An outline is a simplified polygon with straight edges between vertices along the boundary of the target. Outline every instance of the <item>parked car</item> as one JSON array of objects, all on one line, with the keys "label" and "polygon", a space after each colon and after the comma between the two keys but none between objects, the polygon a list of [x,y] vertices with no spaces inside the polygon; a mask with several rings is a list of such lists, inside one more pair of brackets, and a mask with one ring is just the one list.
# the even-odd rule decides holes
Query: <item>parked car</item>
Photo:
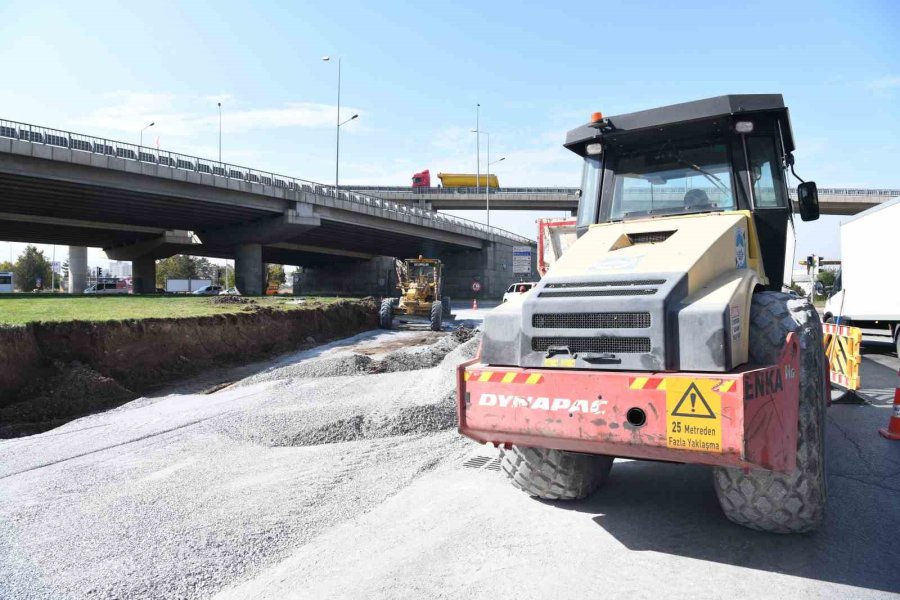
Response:
[{"label": "parked car", "polygon": [[527,293],[533,289],[537,282],[516,282],[518,283],[511,284],[503,295],[502,301],[506,302],[513,298]]},{"label": "parked car", "polygon": [[219,295],[223,290],[222,286],[216,285],[206,285],[192,292],[193,295]]},{"label": "parked car", "polygon": [[218,293],[220,294],[218,295],[234,295],[238,296],[242,295],[236,287],[230,287]]},{"label": "parked car", "polygon": [[84,290],[83,294],[100,295],[112,295],[127,294],[129,290],[125,287],[121,287],[119,284],[111,282],[100,282],[92,285]]}]

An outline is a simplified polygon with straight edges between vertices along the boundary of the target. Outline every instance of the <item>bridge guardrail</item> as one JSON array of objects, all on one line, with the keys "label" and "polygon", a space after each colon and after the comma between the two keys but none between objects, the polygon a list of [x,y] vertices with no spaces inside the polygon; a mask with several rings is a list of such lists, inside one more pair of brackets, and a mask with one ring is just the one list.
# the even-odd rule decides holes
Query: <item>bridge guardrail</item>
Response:
[{"label": "bridge guardrail", "polygon": [[213,160],[92,136],[7,120],[0,118],[0,137],[73,150],[207,174],[212,176],[238,180],[297,191],[304,191],[377,208],[399,214],[410,215],[437,222],[446,223],[505,238],[521,243],[532,244],[533,240],[505,230],[462,218],[391,201],[343,188],[336,190],[333,186]]},{"label": "bridge guardrail", "polygon": [[[432,187],[424,188],[413,188],[409,186],[384,186],[348,185],[353,189],[359,190],[395,192],[402,193],[445,195],[485,193],[483,188],[477,189],[473,187],[457,188]],[[848,188],[818,188],[819,195],[856,196],[884,196],[889,197],[900,196],[900,189],[870,189]],[[580,188],[552,187],[500,187],[488,189],[490,194],[501,194],[505,193],[516,194],[543,194],[562,193],[570,195],[576,195]],[[795,188],[789,188],[790,197],[796,196]]]}]

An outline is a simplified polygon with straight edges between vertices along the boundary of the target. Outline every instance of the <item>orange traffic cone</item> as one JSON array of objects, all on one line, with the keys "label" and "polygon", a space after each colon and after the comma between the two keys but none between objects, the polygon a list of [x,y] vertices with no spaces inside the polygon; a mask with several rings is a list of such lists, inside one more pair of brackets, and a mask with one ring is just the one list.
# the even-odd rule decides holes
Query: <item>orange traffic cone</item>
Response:
[{"label": "orange traffic cone", "polygon": [[478,308],[477,303],[477,299],[473,299],[472,311],[473,310],[477,310]]},{"label": "orange traffic cone", "polygon": [[898,382],[895,391],[893,405],[888,427],[883,429],[879,429],[879,433],[885,438],[893,440],[900,440],[900,371],[898,371]]}]

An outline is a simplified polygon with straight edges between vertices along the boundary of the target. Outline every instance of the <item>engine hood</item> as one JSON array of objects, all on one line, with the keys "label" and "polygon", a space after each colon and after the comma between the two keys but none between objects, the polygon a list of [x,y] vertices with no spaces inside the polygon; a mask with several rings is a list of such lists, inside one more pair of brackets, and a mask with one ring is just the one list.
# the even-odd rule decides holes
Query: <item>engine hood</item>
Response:
[{"label": "engine hood", "polygon": [[[746,356],[746,338],[741,336],[742,324],[749,308],[749,290],[764,278],[751,216],[745,212],[728,212],[594,225],[569,248],[523,302],[500,307],[486,314],[482,357],[489,364],[543,367],[654,370],[682,369],[725,370]],[[732,313],[738,317],[732,326]]]}]

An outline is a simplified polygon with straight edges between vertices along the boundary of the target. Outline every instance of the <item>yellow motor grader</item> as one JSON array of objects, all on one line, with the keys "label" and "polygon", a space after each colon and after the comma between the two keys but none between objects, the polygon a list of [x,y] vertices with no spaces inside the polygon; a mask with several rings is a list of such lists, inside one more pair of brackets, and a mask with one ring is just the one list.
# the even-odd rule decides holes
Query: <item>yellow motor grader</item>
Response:
[{"label": "yellow motor grader", "polygon": [[420,257],[394,261],[398,280],[397,286],[401,293],[400,298],[385,298],[382,302],[379,318],[381,328],[390,329],[395,315],[429,319],[431,330],[440,331],[443,317],[445,313],[450,317],[450,298],[442,295],[442,262],[437,259]]}]

